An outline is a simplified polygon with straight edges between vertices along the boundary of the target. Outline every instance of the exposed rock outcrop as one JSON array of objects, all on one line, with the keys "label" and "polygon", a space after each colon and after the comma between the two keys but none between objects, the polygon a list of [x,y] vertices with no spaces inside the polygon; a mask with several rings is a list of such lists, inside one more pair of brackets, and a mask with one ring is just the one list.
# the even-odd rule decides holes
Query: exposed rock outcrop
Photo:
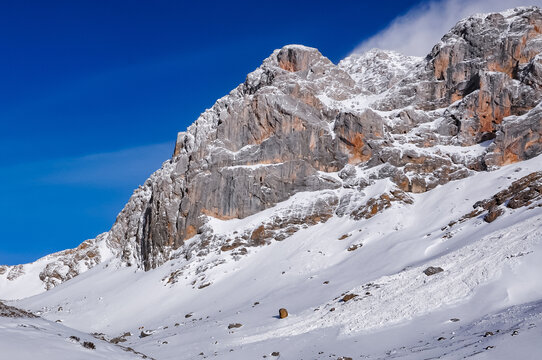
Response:
[{"label": "exposed rock outcrop", "polygon": [[4,303],[0,302],[0,317],[21,318],[36,318],[37,316],[29,312],[12,306],[6,305]]},{"label": "exposed rock outcrop", "polygon": [[[147,269],[157,266],[167,258],[167,249],[179,247],[186,240],[202,232],[208,217],[223,219],[241,218],[257,213],[287,199],[295,193],[339,188],[345,184],[325,177],[323,173],[338,172],[348,164],[358,167],[376,167],[386,163],[374,177],[357,184],[360,190],[376,179],[389,178],[404,192],[424,192],[448,181],[468,176],[469,172],[528,158],[541,153],[539,104],[542,94],[538,77],[542,47],[542,14],[537,7],[514,9],[500,14],[478,15],[459,22],[424,59],[404,57],[392,52],[372,51],[364,56],[352,56],[336,66],[314,49],[296,45],[288,46],[276,51],[238,87],[208,110],[185,132],[179,134],[173,158],[134,196],[132,208],[142,208],[136,220],[131,212],[120,215],[110,237],[122,247],[133,240],[137,252],[125,257],[126,261],[140,263]],[[408,196],[394,191],[380,196],[367,211],[358,210],[354,216],[367,218],[386,207],[395,199],[408,203]],[[475,145],[495,138],[491,147],[463,157],[434,147],[454,145]],[[338,203],[344,208],[350,200],[343,198]],[[388,65],[401,62],[399,68]],[[377,96],[373,104],[367,99]]]},{"label": "exposed rock outcrop", "polygon": [[[395,53],[374,50],[363,56],[351,56],[336,66],[315,49],[297,45],[288,46],[276,51],[240,85],[203,114],[186,132],[179,133],[173,157],[134,194],[110,232],[109,242],[121,253],[125,262],[150,269],[166,261],[170,252],[198,233],[206,245],[212,235],[204,225],[209,218],[228,219],[246,217],[273,206],[300,192],[330,190],[356,183],[359,191],[379,179],[389,178],[399,188],[379,197],[364,210],[358,205],[350,211],[357,218],[367,218],[387,207],[394,201],[409,202],[407,192],[424,192],[448,181],[465,177],[471,172],[527,158],[540,153],[540,117],[536,106],[542,95],[539,78],[540,66],[542,15],[538,8],[530,7],[508,11],[500,14],[478,15],[459,22],[424,59],[405,57]],[[259,236],[234,240],[220,246],[225,252],[279,235],[263,223]],[[355,173],[340,180],[324,175],[344,169],[348,166],[378,169],[372,179],[359,178]],[[459,151],[447,151],[446,145],[474,145],[495,138],[491,146],[463,154]],[[344,214],[356,197],[351,194],[338,200],[328,213]]]},{"label": "exposed rock outcrop", "polygon": [[[523,7],[501,13],[473,16],[458,23],[423,59],[404,56],[393,52],[373,50],[363,55],[353,55],[335,65],[315,49],[299,45],[291,45],[275,51],[237,87],[207,110],[184,132],[178,134],[173,156],[141,186],[135,191],[110,231],[98,240],[127,266],[135,266],[148,270],[161,265],[172,256],[205,255],[212,251],[231,252],[232,256],[243,255],[250,247],[266,245],[273,240],[284,240],[300,227],[326,221],[333,216],[367,219],[392,206],[407,206],[412,200],[409,194],[428,191],[439,185],[499,166],[533,157],[542,153],[542,79],[542,12],[537,7]],[[55,260],[55,265],[47,265],[40,275],[48,288],[77,275],[75,264],[84,263],[87,269],[100,262],[104,255],[80,248],[64,260]],[[286,203],[265,220],[226,238],[214,235],[209,221],[245,218],[277,205]],[[0,267],[0,276],[15,278],[24,272],[24,268]],[[312,193],[301,201],[286,202],[298,193]],[[174,283],[177,275],[173,273],[168,283]],[[184,253],[175,252],[184,245]]]}]

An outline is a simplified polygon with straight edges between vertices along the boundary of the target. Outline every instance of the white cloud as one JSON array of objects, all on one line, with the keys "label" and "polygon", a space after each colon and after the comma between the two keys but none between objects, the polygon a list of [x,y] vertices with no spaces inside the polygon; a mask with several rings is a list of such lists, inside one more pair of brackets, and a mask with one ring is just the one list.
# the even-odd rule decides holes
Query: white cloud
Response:
[{"label": "white cloud", "polygon": [[357,46],[353,53],[361,53],[374,48],[394,50],[407,55],[425,56],[440,39],[446,33],[461,19],[477,13],[495,12],[519,6],[526,6],[533,5],[542,6],[542,0],[443,0],[428,2],[412,9],[407,13],[397,18],[386,28]]},{"label": "white cloud", "polygon": [[174,142],[164,143],[140,146],[106,153],[91,154],[85,156],[69,158],[59,158],[27,163],[22,163],[6,167],[0,167],[0,175],[3,185],[8,187],[50,185],[70,185],[86,187],[91,187],[131,189],[136,187],[144,182],[152,172],[159,168],[163,162],[170,158],[174,147]]},{"label": "white cloud", "polygon": [[44,175],[38,180],[44,183],[57,184],[69,184],[73,185],[107,187],[124,187],[129,186],[134,187],[143,183],[150,174],[161,166],[162,162],[170,158],[173,151],[173,143],[166,143],[149,145],[119,150],[114,152],[94,154],[70,159],[57,159],[43,163]]}]

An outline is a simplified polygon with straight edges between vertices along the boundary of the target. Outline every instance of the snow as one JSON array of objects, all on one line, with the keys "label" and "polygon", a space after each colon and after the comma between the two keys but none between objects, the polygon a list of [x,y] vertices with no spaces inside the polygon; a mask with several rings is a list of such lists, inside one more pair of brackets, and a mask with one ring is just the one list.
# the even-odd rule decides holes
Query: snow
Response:
[{"label": "snow", "polygon": [[[114,359],[142,359],[143,356],[128,351],[123,348],[95,338],[90,335],[66,327],[60,324],[42,319],[26,318],[0,318],[0,347],[3,359],[31,360],[42,359],[75,359],[79,360]],[[84,342],[94,343],[95,349],[88,349],[83,346]]]},{"label": "snow", "polygon": [[262,163],[247,165],[238,165],[225,167],[224,169],[234,170],[235,169],[241,169],[254,170],[259,169],[265,167],[280,166],[284,164],[283,162],[279,162],[281,163],[261,164]]},{"label": "snow", "polygon": [[[16,306],[40,312],[45,319],[62,321],[62,325],[83,332],[104,332],[109,339],[128,331],[137,335],[143,330],[150,332],[148,337],[131,336],[124,344],[157,359],[194,359],[201,353],[221,359],[258,358],[278,350],[283,358],[336,358],[340,356],[413,359],[432,356],[453,359],[480,352],[479,358],[506,359],[511,353],[520,354],[519,358],[529,359],[542,352],[542,345],[537,341],[542,323],[542,281],[539,276],[542,260],[541,207],[510,210],[489,225],[478,217],[445,229],[447,224],[470,212],[475,202],[489,197],[515,180],[541,168],[540,157],[449,183],[422,194],[412,194],[414,205],[397,204],[367,220],[355,221],[347,217],[334,216],[326,222],[302,229],[283,241],[259,248],[249,248],[248,255],[235,258],[227,252],[212,252],[204,257],[176,258],[149,273],[121,266],[112,259],[47,292],[15,302]],[[268,219],[295,209],[302,212],[316,199],[332,198],[355,190],[342,189],[299,193],[269,209],[244,219],[222,220],[210,218],[208,224],[218,234],[230,234],[255,227]],[[358,194],[360,203],[391,188],[390,180],[378,180]],[[176,270],[184,272],[176,284],[168,284],[163,280]],[[429,266],[441,266],[445,271],[429,277],[422,272]],[[286,307],[290,314],[285,320],[276,318],[279,307]],[[359,296],[344,304],[340,299],[344,293],[355,293]],[[359,176],[370,177],[369,170],[355,168]],[[211,284],[204,288],[191,285],[194,280]],[[346,249],[355,244],[363,245],[352,252]],[[485,331],[493,331],[496,336],[482,337]],[[14,344],[23,333],[13,332]],[[233,323],[243,324],[240,328],[227,329]],[[338,173],[326,174],[339,181]]]},{"label": "snow", "polygon": [[[353,54],[340,61],[338,66],[349,74],[365,91],[372,87],[380,87],[378,85],[390,80],[394,83],[404,77],[416,64],[421,63],[423,59],[421,57],[407,56],[394,51],[377,49],[372,49],[362,54]],[[383,91],[387,87],[381,87]]]}]

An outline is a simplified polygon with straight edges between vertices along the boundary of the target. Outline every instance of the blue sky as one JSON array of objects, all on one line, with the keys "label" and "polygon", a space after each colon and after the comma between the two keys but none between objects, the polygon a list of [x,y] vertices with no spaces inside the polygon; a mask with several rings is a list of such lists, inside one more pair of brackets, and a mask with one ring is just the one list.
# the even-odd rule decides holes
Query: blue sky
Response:
[{"label": "blue sky", "polygon": [[[429,8],[430,3],[419,1],[275,1],[271,2],[121,1],[3,1],[0,5],[0,125],[0,183],[3,193],[0,209],[0,264],[13,264],[32,261],[48,253],[76,246],[82,241],[108,230],[134,189],[140,184],[171,155],[177,132],[184,130],[207,108],[237,85],[275,49],[293,42],[315,47],[336,63],[362,44],[386,34],[386,29],[401,19]],[[446,0],[455,3],[463,0]]]}]

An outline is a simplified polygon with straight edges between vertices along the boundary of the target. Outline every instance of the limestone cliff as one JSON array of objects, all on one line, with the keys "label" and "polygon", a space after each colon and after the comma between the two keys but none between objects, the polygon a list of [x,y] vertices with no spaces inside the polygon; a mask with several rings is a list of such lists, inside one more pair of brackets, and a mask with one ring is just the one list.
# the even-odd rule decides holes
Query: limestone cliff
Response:
[{"label": "limestone cliff", "polygon": [[[494,14],[476,15],[460,22],[423,58],[408,57],[392,52],[373,50],[363,55],[351,55],[336,66],[316,49],[298,45],[290,45],[275,51],[237,87],[207,110],[184,132],[178,134],[173,156],[141,186],[136,190],[103,241],[125,264],[149,270],[162,264],[173,256],[191,256],[198,252],[219,251],[242,255],[242,248],[284,239],[298,228],[325,221],[332,216],[349,216],[359,220],[373,216],[396,202],[407,204],[412,201],[409,193],[425,192],[441,184],[468,176],[474,171],[486,171],[498,166],[527,159],[542,153],[542,111],[540,103],[542,96],[542,11],[535,7],[525,7]],[[243,218],[270,208],[302,192],[314,192],[310,201],[281,209],[253,229],[230,238],[216,238],[209,220]],[[362,195],[365,189],[379,179],[389,179],[392,186],[366,200]]]}]

